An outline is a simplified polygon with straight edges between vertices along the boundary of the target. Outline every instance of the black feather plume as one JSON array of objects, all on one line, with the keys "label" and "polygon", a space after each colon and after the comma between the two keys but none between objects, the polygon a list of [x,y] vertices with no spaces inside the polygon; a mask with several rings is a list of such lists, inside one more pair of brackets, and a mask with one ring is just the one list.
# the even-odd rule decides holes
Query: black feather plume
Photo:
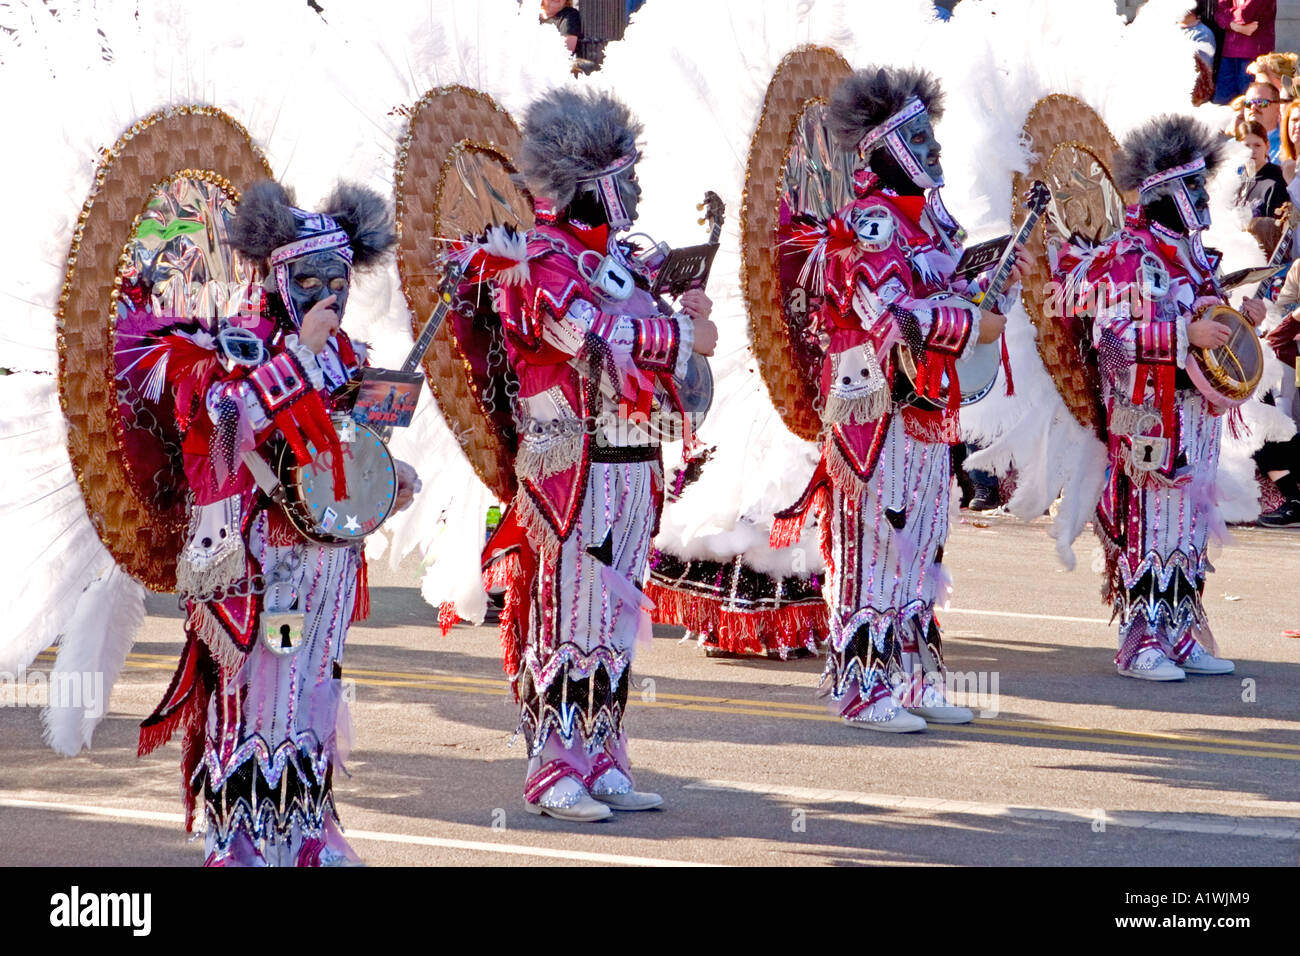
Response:
[{"label": "black feather plume", "polygon": [[886,68],[857,70],[839,85],[832,95],[827,112],[827,122],[837,147],[844,150],[855,150],[866,133],[900,110],[911,97],[916,96],[924,103],[932,121],[939,121],[943,111],[943,94],[936,78],[921,68]]},{"label": "black feather plume", "polygon": [[298,226],[292,211],[294,204],[293,194],[279,183],[271,180],[263,180],[253,184],[244,190],[234,218],[229,227],[228,233],[232,245],[241,252],[255,259],[266,260],[274,249],[294,240]]},{"label": "black feather plume", "polygon": [[356,184],[340,183],[326,201],[323,211],[337,222],[350,237],[354,266],[364,267],[381,258],[397,241],[391,206],[380,194],[369,188]]},{"label": "black feather plume", "polygon": [[571,203],[581,180],[590,178],[633,150],[643,128],[624,104],[609,93],[556,88],[528,107],[522,126],[522,143],[517,158],[521,184],[535,195],[552,200],[562,209]]},{"label": "black feather plume", "polygon": [[1137,188],[1143,180],[1160,171],[1183,165],[1199,157],[1204,158],[1207,168],[1206,179],[1210,178],[1222,162],[1224,137],[1198,121],[1180,115],[1166,114],[1151,120],[1136,129],[1126,137],[1115,165],[1115,181],[1124,190]]}]

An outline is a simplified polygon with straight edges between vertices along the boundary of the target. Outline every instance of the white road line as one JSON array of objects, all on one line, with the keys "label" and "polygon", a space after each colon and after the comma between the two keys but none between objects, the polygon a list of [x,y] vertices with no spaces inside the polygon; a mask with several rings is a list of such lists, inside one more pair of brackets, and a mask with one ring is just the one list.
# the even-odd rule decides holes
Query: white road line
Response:
[{"label": "white road line", "polygon": [[[478,841],[469,841],[354,829],[350,828],[346,831],[349,839],[423,846],[437,848],[614,865],[661,867],[709,867],[717,864],[658,858],[587,852]],[[184,816],[178,813],[140,810],[125,808],[0,797],[0,808],[47,810],[72,814],[81,814],[123,819],[184,825]]]},{"label": "white road line", "polygon": [[1300,820],[1102,809],[1054,808],[943,799],[715,780],[685,784],[684,789],[773,796],[797,803],[845,803],[904,812],[957,814],[1062,823],[1091,827],[1097,824],[1152,831],[1211,834],[1284,840],[1300,840]]},{"label": "white road line", "polygon": [[718,864],[647,857],[629,856],[473,841],[468,841],[358,830],[349,828],[346,835],[351,839],[416,845],[523,856],[529,856],[616,865],[661,867],[712,867]]},{"label": "white road line", "polygon": [[1056,621],[1061,622],[1109,625],[1110,619],[1039,614],[1020,612],[950,608],[938,611],[940,618],[945,613],[1014,618],[1022,619]]}]

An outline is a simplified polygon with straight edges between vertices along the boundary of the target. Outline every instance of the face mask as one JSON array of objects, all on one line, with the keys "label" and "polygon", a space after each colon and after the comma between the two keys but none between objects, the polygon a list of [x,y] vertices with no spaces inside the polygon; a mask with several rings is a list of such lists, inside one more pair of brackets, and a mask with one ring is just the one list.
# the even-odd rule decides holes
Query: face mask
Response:
[{"label": "face mask", "polygon": [[911,97],[900,110],[884,122],[867,133],[859,145],[859,154],[867,158],[875,148],[883,145],[898,165],[915,185],[923,189],[937,188],[944,184],[942,168],[939,162],[940,147],[934,135],[931,119],[922,101],[917,97]]},{"label": "face mask", "polygon": [[336,296],[332,308],[342,318],[349,293],[351,265],[339,252],[331,250],[311,254],[288,263],[288,297],[285,302],[296,326],[300,326],[303,318],[312,307],[329,296]]},{"label": "face mask", "polygon": [[[580,184],[580,193],[588,199],[594,197],[603,211],[606,222],[611,230],[617,231],[629,228],[637,218],[637,207],[641,193],[635,174],[636,153],[632,152],[597,176]],[[591,201],[584,201],[583,205],[592,206]]]},{"label": "face mask", "polygon": [[940,146],[935,137],[929,113],[922,113],[885,138],[885,143],[891,154],[916,185],[926,189],[944,186],[943,170],[939,162]]},{"label": "face mask", "polygon": [[1209,227],[1211,220],[1208,192],[1206,186],[1204,160],[1199,158],[1190,163],[1154,174],[1143,181],[1139,188],[1139,200],[1144,205],[1148,205],[1162,197],[1166,196],[1172,199],[1185,230],[1190,235]]},{"label": "face mask", "polygon": [[299,224],[299,238],[272,251],[270,261],[277,287],[295,328],[300,327],[304,316],[316,303],[330,295],[336,295],[334,310],[342,317],[350,284],[352,253],[349,237],[330,217],[294,209],[293,213]]}]

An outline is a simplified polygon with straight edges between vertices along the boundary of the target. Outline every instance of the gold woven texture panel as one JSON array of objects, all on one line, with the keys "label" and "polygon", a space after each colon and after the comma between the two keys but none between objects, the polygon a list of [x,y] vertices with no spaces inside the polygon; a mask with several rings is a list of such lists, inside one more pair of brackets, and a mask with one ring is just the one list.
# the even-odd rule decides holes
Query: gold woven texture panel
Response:
[{"label": "gold woven texture panel", "polygon": [[[1023,279],[1022,301],[1037,330],[1037,347],[1042,360],[1070,412],[1082,426],[1098,433],[1101,425],[1100,386],[1097,370],[1082,359],[1077,338],[1047,310],[1052,280],[1046,250],[1047,223],[1044,228],[1036,229],[1026,245],[1034,266]],[[1026,174],[1017,173],[1013,179],[1013,219],[1017,219],[1020,200],[1030,182],[1039,178],[1055,188],[1048,166],[1062,148],[1075,147],[1081,156],[1085,154],[1101,162],[1107,177],[1119,147],[1103,120],[1087,104],[1070,96],[1054,93],[1040,100],[1030,112],[1023,129],[1034,160]]]},{"label": "gold woven texture panel", "polygon": [[786,55],[771,78],[749,152],[741,214],[742,290],[749,315],[750,342],[772,402],[788,428],[804,439],[817,441],[822,425],[815,404],[818,386],[801,372],[784,312],[784,299],[780,281],[778,238],[780,198],[785,168],[797,124],[809,104],[827,101],[836,85],[851,73],[851,68],[841,55],[826,47],[803,46]]},{"label": "gold woven texture panel", "polygon": [[[463,232],[480,232],[489,222],[467,222],[455,172],[457,155],[469,151],[498,163],[504,171],[513,172],[510,161],[519,147],[519,130],[510,115],[485,94],[464,86],[447,86],[431,90],[413,107],[407,129],[398,149],[395,184],[399,236],[397,259],[402,288],[417,332],[435,308],[443,272],[439,238],[458,238]],[[507,446],[484,407],[461,343],[457,342],[449,320],[439,330],[422,364],[440,411],[481,480],[505,502],[514,496],[513,449]],[[531,227],[531,208],[522,226]]]},{"label": "gold woven texture panel", "polygon": [[233,195],[254,181],[272,176],[270,167],[239,124],[215,107],[184,106],[165,109],[135,123],[106,154],[80,215],[69,254],[58,312],[61,403],[67,420],[69,453],[92,524],[116,562],[152,590],[169,591],[175,587],[175,563],[182,546],[184,515],[180,506],[164,512],[138,494],[127,470],[114,376],[114,329],[120,266],[137,222],[157,187],[185,170],[202,171],[208,178],[228,184]]}]

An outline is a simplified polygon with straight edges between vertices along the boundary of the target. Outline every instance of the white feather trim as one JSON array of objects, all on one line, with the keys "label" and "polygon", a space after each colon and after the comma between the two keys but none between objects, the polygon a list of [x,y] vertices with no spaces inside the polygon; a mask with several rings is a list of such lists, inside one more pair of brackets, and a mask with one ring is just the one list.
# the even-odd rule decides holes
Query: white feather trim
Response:
[{"label": "white feather trim", "polygon": [[78,598],[75,610],[61,638],[55,665],[50,677],[50,700],[42,715],[45,740],[56,752],[73,757],[83,748],[90,748],[94,731],[107,711],[112,690],[144,618],[145,589],[115,565],[93,581]]}]

